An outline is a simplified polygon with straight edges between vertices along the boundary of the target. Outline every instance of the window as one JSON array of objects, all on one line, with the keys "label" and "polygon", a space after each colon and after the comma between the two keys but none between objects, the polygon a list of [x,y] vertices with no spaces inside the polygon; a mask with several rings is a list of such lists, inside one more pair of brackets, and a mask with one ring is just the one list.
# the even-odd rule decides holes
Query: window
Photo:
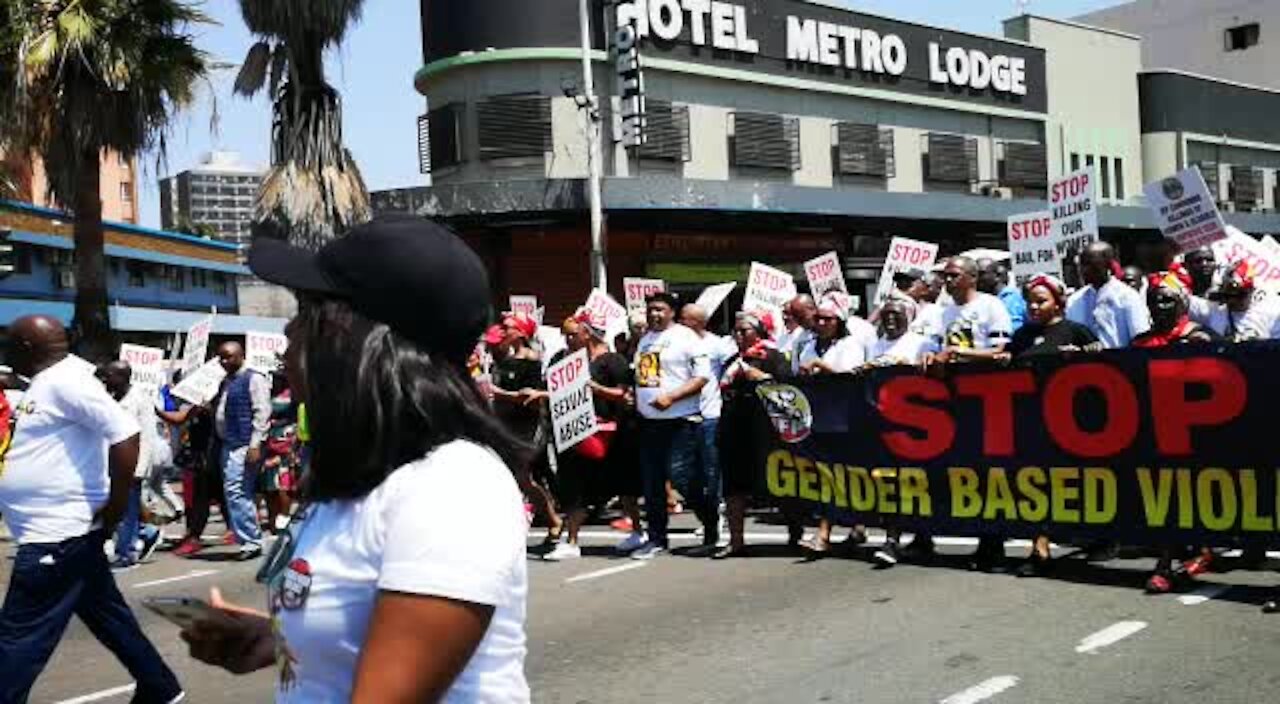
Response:
[{"label": "window", "polygon": [[1085,155],[1085,166],[1087,167],[1094,166],[1095,162],[1094,156],[1090,155]]},{"label": "window", "polygon": [[798,118],[788,118],[774,114],[747,112],[732,113],[733,125],[733,134],[730,138],[730,155],[732,166],[795,171],[801,167]]},{"label": "window", "polygon": [[637,149],[641,158],[677,162],[687,161],[691,158],[688,107],[684,106],[674,106],[670,102],[655,99],[647,101],[646,108],[645,126],[646,142]]},{"label": "window", "polygon": [[192,288],[208,288],[208,272],[201,269],[192,269],[191,272]]},{"label": "window", "polygon": [[1229,52],[1246,50],[1260,43],[1260,23],[1250,23],[1225,30],[1225,50]]},{"label": "window", "polygon": [[1104,156],[1099,159],[1099,168],[1101,176],[1101,197],[1104,199],[1111,199],[1111,178],[1110,159]]},{"label": "window", "polygon": [[477,104],[477,137],[480,159],[494,159],[528,157],[542,158],[552,147],[551,101],[549,97],[538,95],[509,95],[491,97]]},{"label": "window", "polygon": [[122,201],[131,202],[133,198],[133,190],[132,183],[128,182],[120,182],[120,196]]},{"label": "window", "polygon": [[1047,150],[1045,145],[1037,143],[1006,142],[999,145],[1003,152],[1000,159],[1000,184],[1008,187],[1032,189],[1047,189],[1048,183]]},{"label": "window", "polygon": [[32,247],[28,245],[19,243],[14,243],[14,275],[28,275],[32,273]]},{"label": "window", "polygon": [[1115,198],[1122,201],[1126,199],[1124,174],[1123,165],[1123,159],[1117,157],[1114,159],[1115,173]]},{"label": "window", "polygon": [[138,262],[127,262],[126,267],[128,275],[128,286],[137,288],[145,287],[145,269],[144,265]]},{"label": "window", "polygon": [[1072,153],[1070,157],[1071,171],[1078,171],[1080,168],[1080,155],[1077,153]]},{"label": "window", "polygon": [[931,133],[927,134],[927,152],[924,156],[925,162],[925,177],[927,181],[960,184],[966,188],[979,180],[978,161],[978,142],[976,138],[950,134]]},{"label": "window", "polygon": [[874,125],[845,122],[837,122],[835,128],[837,141],[833,161],[837,175],[867,176],[881,178],[893,178],[896,174],[896,168],[893,130]]},{"label": "window", "polygon": [[213,277],[213,286],[214,290],[217,294],[224,295],[228,294],[229,290],[227,275],[221,272],[214,272]]},{"label": "window", "polygon": [[172,291],[181,291],[185,290],[185,274],[183,268],[172,266],[165,271],[165,276],[167,280],[168,289]]}]

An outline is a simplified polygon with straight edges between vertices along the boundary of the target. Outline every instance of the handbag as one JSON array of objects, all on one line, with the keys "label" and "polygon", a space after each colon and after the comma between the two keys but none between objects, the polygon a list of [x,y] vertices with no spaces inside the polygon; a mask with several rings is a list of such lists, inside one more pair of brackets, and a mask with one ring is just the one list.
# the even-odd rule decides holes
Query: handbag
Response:
[{"label": "handbag", "polygon": [[604,460],[607,456],[617,432],[617,422],[600,422],[595,434],[581,442],[573,448],[581,457],[593,461],[599,462]]}]

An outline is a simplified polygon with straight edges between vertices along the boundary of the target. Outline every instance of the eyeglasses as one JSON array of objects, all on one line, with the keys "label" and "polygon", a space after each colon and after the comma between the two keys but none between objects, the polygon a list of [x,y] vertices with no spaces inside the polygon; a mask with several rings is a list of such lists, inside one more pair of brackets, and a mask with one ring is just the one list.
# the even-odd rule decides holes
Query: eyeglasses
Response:
[{"label": "eyeglasses", "polygon": [[950,280],[958,279],[966,275],[962,272],[948,272],[944,271],[941,275],[943,279]]},{"label": "eyeglasses", "polygon": [[752,328],[743,328],[739,329],[733,329],[732,334],[736,336],[741,335],[745,335],[749,334],[754,331]]}]

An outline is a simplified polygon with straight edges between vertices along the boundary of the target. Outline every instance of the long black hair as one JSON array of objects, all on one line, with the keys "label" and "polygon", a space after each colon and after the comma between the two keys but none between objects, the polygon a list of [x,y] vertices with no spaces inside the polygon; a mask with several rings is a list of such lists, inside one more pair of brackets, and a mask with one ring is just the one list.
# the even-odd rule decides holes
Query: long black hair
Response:
[{"label": "long black hair", "polygon": [[522,467],[529,450],[497,421],[466,370],[464,350],[452,355],[431,352],[380,323],[369,320],[340,300],[305,301],[292,325],[291,342],[301,340],[300,361],[305,382],[306,408],[313,452],[304,491],[306,499],[318,501],[360,498],[375,489],[397,468],[426,456],[433,448],[462,438],[490,448],[510,467]]}]

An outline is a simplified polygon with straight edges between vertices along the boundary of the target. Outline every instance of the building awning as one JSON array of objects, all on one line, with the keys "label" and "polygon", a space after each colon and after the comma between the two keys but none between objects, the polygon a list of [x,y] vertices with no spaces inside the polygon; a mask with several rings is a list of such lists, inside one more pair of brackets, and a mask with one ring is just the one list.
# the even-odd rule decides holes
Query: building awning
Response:
[{"label": "building awning", "polygon": [[[236,275],[249,276],[250,272],[245,266],[143,250],[108,244],[104,247],[106,256],[176,266],[219,272]],[[74,243],[71,239],[55,235],[41,234],[15,230],[10,239],[13,242],[70,251],[74,249]]]},{"label": "building awning", "polygon": [[[109,312],[112,329],[122,332],[173,333],[186,331],[198,320],[209,313],[123,306],[110,306]],[[0,327],[7,327],[16,319],[29,315],[46,315],[58,319],[65,325],[69,325],[74,314],[73,303],[65,302],[7,299],[0,299]],[[249,332],[257,332],[282,334],[288,321],[284,319],[234,315],[216,315],[214,321],[213,335],[243,335]]]}]

